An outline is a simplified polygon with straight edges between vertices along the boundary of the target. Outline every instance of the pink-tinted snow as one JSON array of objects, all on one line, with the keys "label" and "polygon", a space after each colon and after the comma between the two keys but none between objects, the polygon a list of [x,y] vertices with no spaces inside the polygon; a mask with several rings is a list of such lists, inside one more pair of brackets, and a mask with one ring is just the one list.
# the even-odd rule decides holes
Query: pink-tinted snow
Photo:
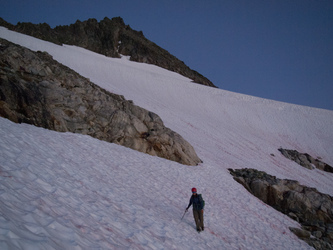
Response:
[{"label": "pink-tinted snow", "polygon": [[[191,83],[190,79],[152,65],[131,62],[125,57],[118,59],[109,58],[74,46],[60,46],[0,28],[0,37],[34,50],[47,51],[54,59],[71,68],[100,86],[112,92],[123,95],[134,103],[160,115],[166,125],[180,134],[193,145],[203,163],[198,166],[184,166],[174,162],[140,153],[117,145],[100,141],[84,135],[54,132],[24,124],[15,124],[0,117],[0,249],[312,249],[289,231],[288,227],[299,227],[298,223],[276,211],[248,193],[241,185],[234,181],[227,168],[254,168],[282,178],[298,180],[301,184],[317,188],[321,192],[333,195],[333,175],[319,170],[308,170],[285,158],[277,150],[281,147],[306,152],[315,157],[319,157],[328,164],[333,165],[333,111],[324,110],[288,104],[239,94]],[[206,231],[196,234],[192,213],[188,213],[180,220],[188,203],[194,185],[206,200],[205,214]]]}]

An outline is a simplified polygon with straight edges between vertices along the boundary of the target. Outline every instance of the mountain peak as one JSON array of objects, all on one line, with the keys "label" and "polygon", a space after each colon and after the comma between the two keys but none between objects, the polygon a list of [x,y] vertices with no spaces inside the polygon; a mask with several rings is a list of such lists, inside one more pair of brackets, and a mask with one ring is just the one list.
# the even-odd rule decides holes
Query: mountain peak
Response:
[{"label": "mountain peak", "polygon": [[195,82],[207,86],[216,87],[211,81],[197,72],[191,69],[181,61],[167,51],[146,38],[141,31],[133,30],[130,26],[125,24],[124,20],[120,17],[115,17],[111,19],[106,17],[99,22],[93,18],[83,21],[78,20],[73,24],[61,26],[57,26],[53,29],[47,24],[18,23],[17,25],[12,25],[0,19],[0,24],[12,30],[32,36],[44,40],[59,44],[76,45],[107,56],[118,58],[122,55],[129,56],[131,61],[141,62],[155,65],[180,74],[191,79]]}]

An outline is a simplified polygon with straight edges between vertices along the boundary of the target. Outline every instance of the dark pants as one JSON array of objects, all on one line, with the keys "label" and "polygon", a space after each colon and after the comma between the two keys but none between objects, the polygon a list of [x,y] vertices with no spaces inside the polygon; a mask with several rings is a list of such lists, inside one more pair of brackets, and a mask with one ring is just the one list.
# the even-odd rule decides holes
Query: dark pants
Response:
[{"label": "dark pants", "polygon": [[193,214],[196,225],[197,230],[203,230],[204,228],[203,210],[193,210]]}]

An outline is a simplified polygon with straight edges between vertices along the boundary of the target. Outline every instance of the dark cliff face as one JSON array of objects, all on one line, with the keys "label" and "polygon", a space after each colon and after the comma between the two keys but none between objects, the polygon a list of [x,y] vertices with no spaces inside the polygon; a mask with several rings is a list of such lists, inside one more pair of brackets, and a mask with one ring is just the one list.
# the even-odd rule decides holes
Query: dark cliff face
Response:
[{"label": "dark cliff face", "polygon": [[212,82],[197,72],[192,70],[181,61],[154,43],[145,38],[142,32],[131,29],[130,26],[125,24],[122,18],[118,17],[110,19],[105,18],[99,22],[95,19],[90,19],[82,22],[78,20],[74,24],[63,26],[58,26],[53,29],[46,23],[41,24],[21,23],[14,25],[8,23],[0,18],[0,25],[15,31],[58,44],[66,44],[79,46],[110,57],[120,57],[120,55],[130,56],[131,61],[143,62],[156,65],[163,68],[176,72],[193,80],[194,82],[208,86],[216,87]]}]

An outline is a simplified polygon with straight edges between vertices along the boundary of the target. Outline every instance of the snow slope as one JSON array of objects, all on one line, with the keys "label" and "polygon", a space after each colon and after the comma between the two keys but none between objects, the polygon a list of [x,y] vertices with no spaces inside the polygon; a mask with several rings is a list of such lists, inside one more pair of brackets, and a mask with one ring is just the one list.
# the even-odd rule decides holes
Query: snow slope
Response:
[{"label": "snow slope", "polygon": [[[130,62],[125,57],[121,59],[110,58],[73,46],[60,46],[0,28],[0,37],[34,50],[47,51],[56,60],[71,68],[107,90],[122,95],[139,105],[160,115],[166,125],[180,134],[192,144],[203,163],[195,167],[187,166],[137,152],[127,148],[97,140],[84,135],[54,132],[24,124],[15,124],[0,117],[0,249],[311,249],[306,243],[300,240],[289,231],[288,227],[298,227],[297,223],[276,211],[249,194],[242,186],[233,180],[226,168],[257,168],[277,177],[298,180],[301,184],[317,188],[321,192],[333,195],[333,175],[317,170],[308,170],[285,158],[277,150],[281,147],[306,152],[315,157],[321,157],[324,162],[333,165],[333,111],[324,110],[288,104],[234,93],[191,83],[190,79],[152,65]],[[191,213],[187,213],[182,221],[180,219],[191,195],[190,190],[194,185],[206,200],[205,215],[206,231],[197,235]]]}]

